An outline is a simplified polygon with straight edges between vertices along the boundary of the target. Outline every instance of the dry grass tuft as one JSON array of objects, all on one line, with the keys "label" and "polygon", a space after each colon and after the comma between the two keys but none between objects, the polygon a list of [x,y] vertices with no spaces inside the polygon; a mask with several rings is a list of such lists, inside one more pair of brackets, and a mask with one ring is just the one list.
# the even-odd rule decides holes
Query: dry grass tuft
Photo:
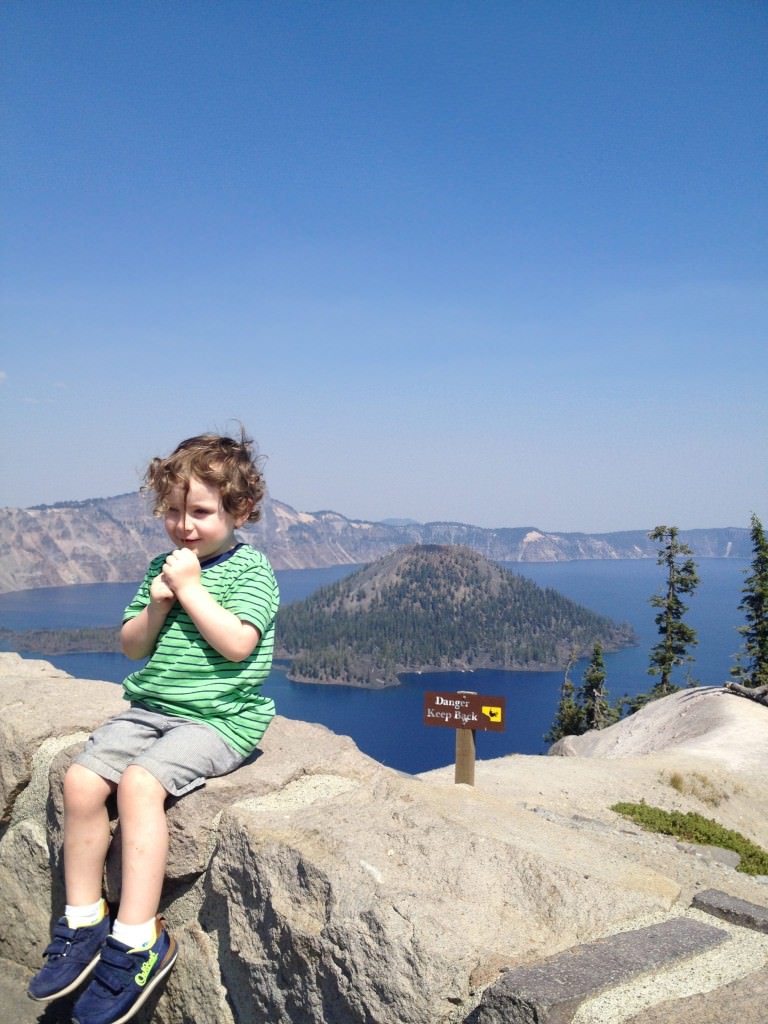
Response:
[{"label": "dry grass tuft", "polygon": [[715,783],[703,772],[693,772],[686,775],[678,771],[670,773],[668,777],[662,776],[662,781],[682,795],[690,796],[709,806],[717,807],[725,800],[729,799],[731,795],[724,787]]}]

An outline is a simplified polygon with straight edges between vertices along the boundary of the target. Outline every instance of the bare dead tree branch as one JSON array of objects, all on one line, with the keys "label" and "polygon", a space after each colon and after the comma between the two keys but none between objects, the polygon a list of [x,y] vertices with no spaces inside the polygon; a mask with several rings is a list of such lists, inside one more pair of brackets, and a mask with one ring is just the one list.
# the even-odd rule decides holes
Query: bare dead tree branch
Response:
[{"label": "bare dead tree branch", "polygon": [[768,706],[768,686],[752,687],[747,687],[737,683],[731,682],[724,683],[724,688],[731,693],[748,698]]}]

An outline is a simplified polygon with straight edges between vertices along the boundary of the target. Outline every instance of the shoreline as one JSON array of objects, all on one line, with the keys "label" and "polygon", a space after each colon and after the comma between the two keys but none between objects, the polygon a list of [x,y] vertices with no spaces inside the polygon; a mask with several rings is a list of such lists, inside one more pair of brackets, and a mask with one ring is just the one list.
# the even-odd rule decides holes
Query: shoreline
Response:
[{"label": "shoreline", "polygon": [[[565,664],[544,664],[536,663],[528,665],[505,666],[501,665],[477,665],[471,668],[461,665],[452,666],[440,665],[421,666],[417,668],[405,668],[398,670],[396,681],[380,680],[374,685],[357,680],[353,681],[342,679],[313,678],[291,673],[290,660],[283,658],[276,658],[272,667],[285,673],[287,679],[291,682],[302,684],[329,686],[349,686],[361,689],[382,690],[403,685],[402,676],[410,676],[444,674],[448,675],[463,674],[471,677],[475,672],[524,673],[529,674],[564,673],[567,667]],[[589,655],[583,654],[576,660],[586,660]]]}]

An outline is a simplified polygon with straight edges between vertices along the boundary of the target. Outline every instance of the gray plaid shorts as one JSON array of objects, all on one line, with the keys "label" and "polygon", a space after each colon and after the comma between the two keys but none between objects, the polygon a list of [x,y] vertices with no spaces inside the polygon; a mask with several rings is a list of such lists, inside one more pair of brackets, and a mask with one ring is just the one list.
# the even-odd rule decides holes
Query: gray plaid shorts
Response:
[{"label": "gray plaid shorts", "polygon": [[123,772],[129,765],[139,765],[155,777],[172,796],[178,797],[205,784],[206,779],[227,774],[237,768],[246,758],[227,744],[217,731],[207,724],[133,706],[129,710],[117,715],[95,730],[86,742],[83,752],[74,759],[76,763],[88,768],[105,779],[118,784]]}]

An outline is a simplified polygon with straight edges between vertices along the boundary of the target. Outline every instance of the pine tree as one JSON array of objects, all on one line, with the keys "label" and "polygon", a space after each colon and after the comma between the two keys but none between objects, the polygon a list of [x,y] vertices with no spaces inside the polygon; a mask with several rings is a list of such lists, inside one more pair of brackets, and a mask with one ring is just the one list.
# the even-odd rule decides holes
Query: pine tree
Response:
[{"label": "pine tree", "polygon": [[617,713],[609,704],[605,686],[606,672],[603,656],[603,649],[600,642],[596,642],[593,648],[592,656],[589,664],[585,670],[581,687],[577,696],[577,702],[581,709],[584,727],[585,731],[602,729],[616,721]]},{"label": "pine tree", "polygon": [[544,736],[544,740],[549,743],[554,743],[565,736],[574,735],[579,735],[585,731],[582,711],[575,698],[575,688],[570,677],[570,671],[576,658],[576,652],[571,652],[565,669],[558,708],[555,719],[550,729]]},{"label": "pine tree", "polygon": [[688,648],[698,643],[695,630],[682,620],[687,608],[680,596],[692,594],[698,585],[699,579],[693,559],[687,556],[693,555],[689,546],[679,541],[677,528],[659,525],[649,535],[649,539],[661,543],[656,564],[667,567],[665,591],[650,598],[652,606],[659,609],[655,619],[661,639],[651,652],[649,674],[660,677],[648,696],[652,699],[668,695],[678,689],[671,681],[672,668],[694,659],[688,652]]},{"label": "pine tree", "polygon": [[742,590],[743,598],[738,607],[745,615],[746,625],[739,627],[739,633],[744,637],[742,650],[738,655],[732,675],[748,687],[768,686],[768,539],[757,515],[751,514],[751,536],[753,548],[753,557],[751,565],[751,575],[747,576]]}]

